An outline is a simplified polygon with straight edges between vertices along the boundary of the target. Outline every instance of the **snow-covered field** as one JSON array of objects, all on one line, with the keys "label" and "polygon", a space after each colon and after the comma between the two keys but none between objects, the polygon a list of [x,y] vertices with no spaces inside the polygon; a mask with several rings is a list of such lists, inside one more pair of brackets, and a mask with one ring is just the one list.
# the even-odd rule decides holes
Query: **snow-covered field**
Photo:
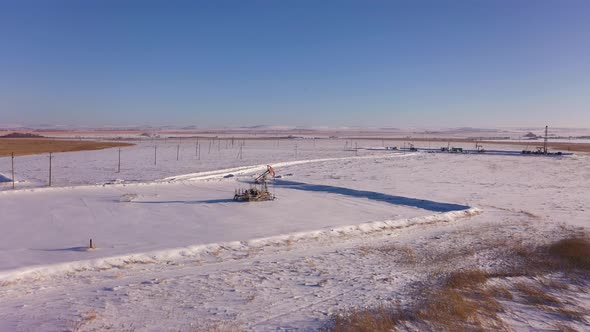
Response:
[{"label": "snow-covered field", "polygon": [[[159,142],[157,164],[153,165],[154,142],[141,142],[138,146],[122,149],[122,171],[116,174],[117,149],[55,154],[53,188],[44,188],[46,156],[19,157],[16,167],[17,191],[9,191],[9,183],[0,183],[4,190],[0,194],[0,331],[126,330],[145,331],[201,331],[211,324],[230,324],[239,330],[270,331],[295,329],[312,331],[325,325],[331,314],[356,306],[371,306],[387,301],[406,303],[412,290],[435,270],[436,264],[407,267],[366,253],[367,249],[396,244],[439,253],[450,248],[473,248],[494,237],[538,236],[541,242],[554,236],[559,229],[589,226],[590,155],[580,154],[559,158],[411,153],[384,151],[343,151],[353,143],[335,140],[295,140],[291,141],[246,141],[240,160],[236,143],[233,148],[225,141],[210,142],[202,141],[199,161],[194,142],[181,142],[178,162],[176,158],[178,142]],[[278,176],[270,188],[278,198],[272,202],[233,203],[234,189],[248,187],[254,176],[265,170],[265,164],[273,164]],[[457,261],[457,265],[493,266],[497,263],[483,252],[475,251]],[[552,326],[541,318],[530,320],[529,327],[540,329]],[[10,159],[1,158],[0,175],[10,176]],[[515,326],[523,323],[508,313],[506,319]],[[90,237],[98,248],[86,250]],[[380,142],[357,142],[360,147]]]},{"label": "snow-covered field", "polygon": [[[315,140],[311,139],[291,140],[254,140],[238,141],[224,140],[212,139],[179,139],[130,141],[134,146],[121,149],[121,171],[117,173],[119,154],[118,149],[57,153],[53,154],[52,163],[52,185],[57,186],[71,186],[91,184],[101,184],[118,180],[124,180],[128,182],[139,182],[150,181],[183,174],[263,164],[272,164],[298,160],[353,156],[357,154],[353,151],[343,152],[344,145],[353,143],[342,140]],[[15,178],[18,188],[46,186],[48,182],[49,168],[49,154],[15,157]],[[11,179],[11,157],[2,157],[0,161],[0,174]],[[0,183],[0,190],[10,188],[9,184]],[[369,141],[357,141],[357,145],[376,143]]]}]

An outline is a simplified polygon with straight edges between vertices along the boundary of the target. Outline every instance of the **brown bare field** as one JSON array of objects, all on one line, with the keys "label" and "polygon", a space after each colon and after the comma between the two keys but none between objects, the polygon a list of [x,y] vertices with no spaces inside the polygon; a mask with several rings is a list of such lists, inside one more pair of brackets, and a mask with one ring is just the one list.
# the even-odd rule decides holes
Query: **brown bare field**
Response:
[{"label": "brown bare field", "polygon": [[83,141],[49,139],[13,138],[2,138],[0,141],[0,156],[7,156],[13,153],[17,156],[29,155],[52,152],[65,152],[91,150],[97,150],[115,147],[124,147],[134,145],[129,143],[113,142]]}]

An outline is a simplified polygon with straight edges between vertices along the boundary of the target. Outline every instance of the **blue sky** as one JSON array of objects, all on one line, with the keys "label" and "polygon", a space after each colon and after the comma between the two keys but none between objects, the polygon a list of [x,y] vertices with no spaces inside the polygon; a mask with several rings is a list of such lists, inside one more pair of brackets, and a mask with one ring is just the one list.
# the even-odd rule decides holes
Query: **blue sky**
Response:
[{"label": "blue sky", "polygon": [[417,1],[126,1],[8,1],[0,0],[0,123],[87,125],[195,125],[201,127],[245,126],[259,124],[301,126],[450,127],[541,126],[590,127],[590,1],[478,1]]}]

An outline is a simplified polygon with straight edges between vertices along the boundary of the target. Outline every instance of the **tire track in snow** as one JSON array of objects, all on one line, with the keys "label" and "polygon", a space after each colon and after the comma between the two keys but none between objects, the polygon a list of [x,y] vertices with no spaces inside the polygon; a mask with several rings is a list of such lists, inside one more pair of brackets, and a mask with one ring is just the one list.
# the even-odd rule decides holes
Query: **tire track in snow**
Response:
[{"label": "tire track in snow", "polygon": [[[0,195],[32,193],[63,190],[70,189],[82,189],[106,187],[112,188],[156,185],[186,181],[194,181],[220,179],[229,174],[238,175],[244,175],[261,171],[266,170],[267,163],[223,169],[184,174],[151,181],[132,182],[103,183],[73,186],[53,187],[33,187],[11,190],[0,190]],[[414,155],[417,153],[398,153],[398,154],[359,156],[331,158],[302,160],[286,162],[273,163],[273,167],[282,167],[300,165],[304,164],[346,160],[379,159],[406,157]]]},{"label": "tire track in snow", "polygon": [[[260,164],[258,165],[244,166],[218,170],[193,173],[169,177],[156,181],[159,182],[196,181],[202,180],[219,179],[231,174],[236,175],[245,175],[266,170],[267,164]],[[373,159],[384,159],[396,157],[402,157],[415,155],[415,153],[409,154],[385,155],[378,155],[346,157],[315,159],[273,163],[273,168],[278,168],[283,167],[300,165],[312,163],[318,163],[334,161]]]}]

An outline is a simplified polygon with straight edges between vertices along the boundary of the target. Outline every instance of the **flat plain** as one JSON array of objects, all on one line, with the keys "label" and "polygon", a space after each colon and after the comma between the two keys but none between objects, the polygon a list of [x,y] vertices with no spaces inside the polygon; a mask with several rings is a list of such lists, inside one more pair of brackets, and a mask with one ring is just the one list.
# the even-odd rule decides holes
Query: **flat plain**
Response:
[{"label": "flat plain", "polygon": [[[588,223],[589,155],[582,152],[566,156],[511,156],[470,153],[431,153],[384,149],[405,142],[370,139],[324,138],[233,140],[214,137],[130,140],[134,145],[122,148],[122,168],[117,173],[118,149],[67,152],[54,154],[54,187],[46,187],[46,155],[23,156],[16,159],[16,191],[8,183],[0,184],[1,225],[5,231],[0,234],[0,330],[87,331],[263,331],[292,330],[296,331],[415,330],[502,329],[513,330],[588,329],[590,298],[584,257]],[[232,201],[235,189],[248,188],[269,163],[276,169],[276,177],[268,184],[275,201],[245,203]],[[0,176],[10,178],[10,158],[0,158]],[[573,256],[567,253],[572,244],[576,246]],[[88,248],[91,237],[96,248]],[[502,149],[515,148],[507,143]]]}]

